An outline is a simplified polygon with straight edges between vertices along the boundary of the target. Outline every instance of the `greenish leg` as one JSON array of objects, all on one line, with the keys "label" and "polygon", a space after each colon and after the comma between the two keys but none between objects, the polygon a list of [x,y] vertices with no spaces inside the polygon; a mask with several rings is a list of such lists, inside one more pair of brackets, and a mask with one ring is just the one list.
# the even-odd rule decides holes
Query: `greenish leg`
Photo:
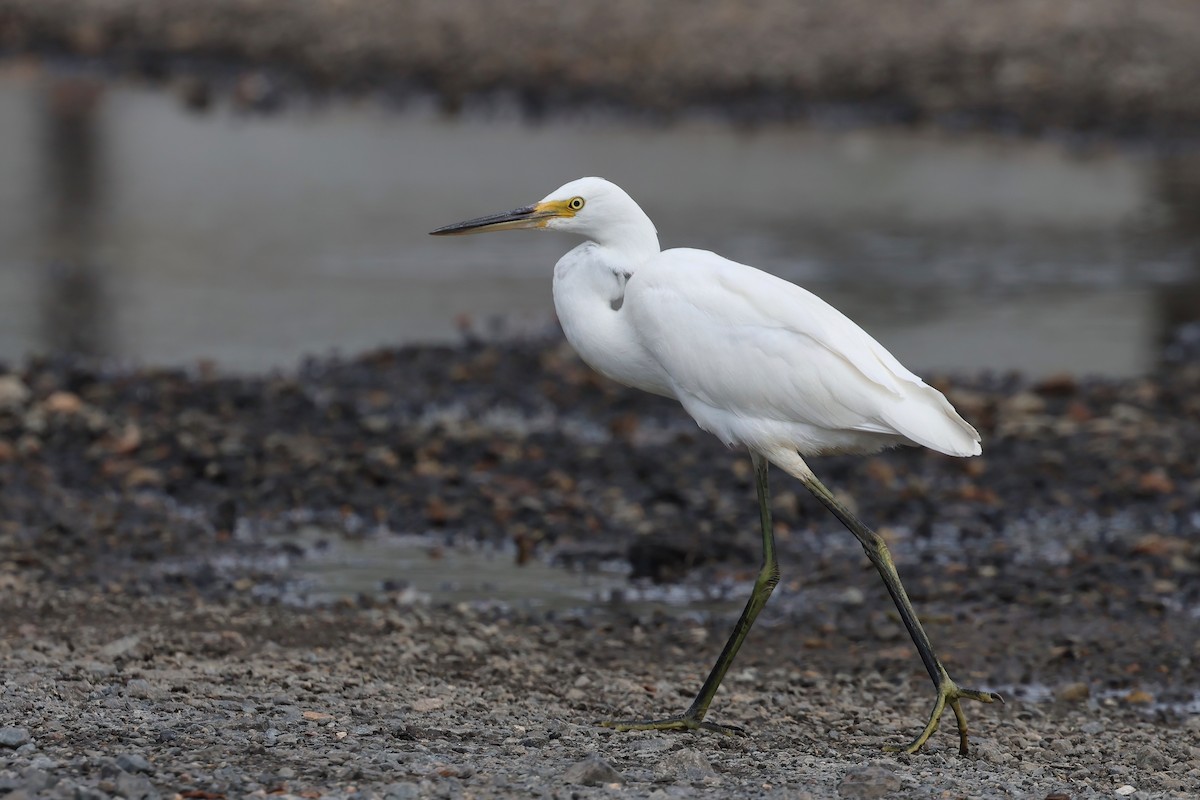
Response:
[{"label": "greenish leg", "polygon": [[705,722],[704,718],[717,691],[759,613],[765,605],[780,577],[776,556],[769,501],[768,474],[769,464],[764,457],[751,452],[755,472],[763,543],[763,563],[755,582],[751,596],[738,620],[730,637],[695,699],[682,715],[655,720],[605,721],[599,724],[622,731],[641,730],[709,730],[727,734],[739,734],[743,732],[740,728]]},{"label": "greenish leg", "polygon": [[968,754],[968,734],[966,720],[960,705],[960,699],[971,699],[986,703],[1003,702],[1003,698],[998,694],[959,687],[950,677],[938,658],[908,598],[886,544],[880,536],[865,525],[848,509],[814,476],[804,481],[806,486],[859,540],[868,557],[881,576],[937,690],[937,697],[927,725],[920,735],[906,747],[893,749],[911,754],[919,750],[937,729],[942,715],[948,705],[954,713],[958,724],[960,755]]}]

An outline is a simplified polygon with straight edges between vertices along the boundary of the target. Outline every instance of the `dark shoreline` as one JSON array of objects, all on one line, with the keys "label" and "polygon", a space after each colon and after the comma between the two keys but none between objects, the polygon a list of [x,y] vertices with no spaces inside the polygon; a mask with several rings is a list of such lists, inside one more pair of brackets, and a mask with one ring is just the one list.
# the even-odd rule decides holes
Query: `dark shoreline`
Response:
[{"label": "dark shoreline", "polygon": [[[912,0],[880,6],[864,0],[830,5],[763,0],[749,11],[733,2],[655,4],[651,12],[634,3],[582,0],[569,15],[553,4],[524,6],[523,11],[475,0],[453,3],[364,0],[298,6],[281,1],[217,0],[204,4],[127,0],[99,5],[80,0],[0,0],[0,42],[8,56],[53,54],[104,59],[118,70],[156,80],[183,79],[190,101],[202,102],[209,84],[233,77],[245,102],[271,107],[291,82],[315,91],[433,93],[450,113],[504,95],[533,118],[571,108],[606,107],[659,118],[694,112],[716,113],[743,125],[780,120],[828,120],[982,128],[1026,134],[1058,131],[1126,137],[1194,138],[1200,131],[1200,97],[1190,88],[1200,72],[1200,23],[1187,0],[1106,0],[1069,12],[1029,0],[1000,4],[946,0]],[[236,75],[265,69],[248,83]]]},{"label": "dark shoreline", "polygon": [[[0,376],[0,658],[6,678],[0,730],[0,793],[105,799],[196,793],[355,798],[608,794],[580,782],[623,782],[628,797],[676,793],[771,797],[878,796],[858,783],[910,797],[973,796],[992,786],[1001,796],[1102,795],[1127,784],[1150,797],[1186,797],[1200,782],[1200,759],[1189,745],[1199,652],[1200,492],[1200,363],[1184,361],[1138,380],[937,380],[985,437],[985,457],[961,461],[906,448],[871,459],[821,459],[815,468],[889,538],[910,594],[958,680],[1009,693],[1006,707],[968,707],[976,750],[963,760],[951,732],[939,732],[925,755],[896,758],[880,750],[911,735],[927,710],[929,686],[880,586],[851,538],[778,474],[773,484],[783,581],[713,708],[719,720],[750,727],[753,737],[618,735],[590,724],[593,719],[679,710],[701,677],[732,622],[723,615],[637,613],[620,603],[529,613],[490,604],[428,607],[394,586],[332,605],[283,603],[294,563],[311,557],[287,520],[302,510],[334,539],[438,530],[439,536],[517,541],[516,550],[584,566],[592,558],[627,558],[634,572],[707,585],[746,580],[758,560],[746,459],[699,433],[671,404],[603,381],[554,341],[382,351],[343,361],[313,360],[293,374],[238,378],[176,370],[110,370],[64,361],[34,361]],[[581,774],[593,754],[619,772]]]}]

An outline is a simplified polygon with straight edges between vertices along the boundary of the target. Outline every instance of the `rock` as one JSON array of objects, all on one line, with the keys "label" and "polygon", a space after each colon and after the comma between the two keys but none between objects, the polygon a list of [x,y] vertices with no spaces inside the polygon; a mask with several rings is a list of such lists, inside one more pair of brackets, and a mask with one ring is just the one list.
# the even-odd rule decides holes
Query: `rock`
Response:
[{"label": "rock", "polygon": [[17,748],[29,742],[31,737],[28,730],[24,728],[14,727],[0,728],[0,747]]},{"label": "rock", "polygon": [[976,758],[988,763],[995,764],[1005,764],[1011,761],[1013,757],[994,741],[987,740],[973,742],[972,748]]},{"label": "rock", "polygon": [[1087,683],[1080,682],[1064,685],[1057,693],[1056,697],[1060,702],[1073,703],[1080,702],[1087,699],[1090,695],[1090,689]]},{"label": "rock", "polygon": [[902,783],[901,778],[889,767],[879,764],[871,764],[849,770],[838,785],[839,796],[856,800],[874,800],[898,796]]},{"label": "rock", "polygon": [[1137,766],[1144,770],[1165,770],[1169,764],[1169,760],[1165,754],[1159,749],[1153,746],[1146,746],[1139,749],[1134,756],[1134,761]]},{"label": "rock", "polygon": [[154,698],[159,696],[163,693],[156,689],[148,680],[137,678],[128,681],[125,688],[126,694],[131,697],[144,698]]},{"label": "rock", "polygon": [[137,466],[132,469],[127,473],[123,483],[125,488],[132,489],[155,487],[161,486],[164,482],[163,476],[160,470],[151,467]]},{"label": "rock", "polygon": [[137,647],[141,640],[140,636],[136,634],[132,634],[116,640],[102,647],[99,652],[102,656],[113,659],[128,655],[133,649]]},{"label": "rock", "polygon": [[28,400],[31,394],[27,385],[18,377],[14,375],[0,375],[0,410],[13,410],[20,409]]},{"label": "rock", "polygon": [[155,771],[151,763],[144,757],[138,754],[119,754],[116,759],[117,766],[124,771],[130,773],[152,773]]},{"label": "rock", "polygon": [[128,800],[156,800],[161,796],[147,777],[143,775],[137,775],[123,772],[116,777],[116,793]]},{"label": "rock", "polygon": [[1042,413],[1045,409],[1046,403],[1044,399],[1038,395],[1031,392],[1024,392],[1013,395],[1003,402],[1003,410],[1008,414],[1018,417],[1030,416]]},{"label": "rock", "polygon": [[1145,495],[1164,495],[1173,493],[1175,489],[1175,484],[1162,468],[1157,468],[1143,474],[1138,481],[1138,491]]},{"label": "rock", "polygon": [[46,771],[33,767],[26,767],[20,774],[24,784],[24,788],[29,791],[38,792],[51,788],[57,783],[57,779]]},{"label": "rock", "polygon": [[594,754],[566,768],[562,778],[569,783],[591,786],[597,786],[614,783],[625,783],[625,778],[610,765],[598,756]]},{"label": "rock", "polygon": [[700,751],[690,748],[686,748],[672,753],[665,754],[655,767],[654,774],[657,779],[678,782],[694,782],[716,777],[716,773],[707,758]]},{"label": "rock", "polygon": [[410,782],[399,782],[385,786],[382,791],[383,796],[385,800],[415,800],[421,796],[421,788],[419,784]]},{"label": "rock", "polygon": [[74,393],[63,391],[56,391],[51,394],[43,401],[42,406],[46,412],[53,414],[70,415],[78,414],[85,407],[82,399]]}]

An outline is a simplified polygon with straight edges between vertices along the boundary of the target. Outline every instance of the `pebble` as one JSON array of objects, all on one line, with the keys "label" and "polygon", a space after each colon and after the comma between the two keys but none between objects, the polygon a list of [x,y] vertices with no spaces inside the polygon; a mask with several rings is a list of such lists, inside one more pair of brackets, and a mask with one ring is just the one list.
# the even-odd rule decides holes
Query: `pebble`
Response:
[{"label": "pebble", "polygon": [[895,797],[902,787],[902,781],[893,768],[879,764],[870,764],[848,770],[838,786],[839,796],[848,800],[877,800]]},{"label": "pebble", "polygon": [[151,763],[144,757],[138,754],[119,754],[116,759],[116,763],[118,767],[126,772],[135,773],[153,773],[154,769]]},{"label": "pebble", "polygon": [[128,800],[157,800],[161,795],[145,775],[138,775],[122,772],[116,777],[116,793]]},{"label": "pebble", "polygon": [[17,375],[0,375],[0,411],[10,411],[19,409],[25,405],[29,398],[31,393],[27,385]]},{"label": "pebble", "polygon": [[1145,746],[1136,751],[1134,758],[1134,762],[1139,768],[1153,770],[1163,770],[1169,765],[1169,759],[1161,750],[1156,747],[1150,746]]},{"label": "pebble", "polygon": [[126,656],[140,644],[141,640],[141,636],[137,634],[132,634],[111,642],[100,649],[99,654],[107,658],[113,659]]},{"label": "pebble", "polygon": [[1075,682],[1061,687],[1056,696],[1058,700],[1068,703],[1076,703],[1087,699],[1090,695],[1090,688],[1087,683],[1079,682]]},{"label": "pebble", "polygon": [[587,786],[597,786],[611,784],[620,784],[625,782],[625,778],[609,764],[597,755],[592,755],[566,768],[562,778],[568,783],[579,784]]},{"label": "pebble", "polygon": [[700,751],[692,748],[685,748],[680,750],[665,754],[655,766],[654,773],[657,780],[683,782],[698,782],[717,776],[709,761]]},{"label": "pebble", "polygon": [[0,747],[15,748],[20,747],[30,741],[30,734],[27,729],[18,727],[4,727],[0,729]]},{"label": "pebble", "polygon": [[422,790],[420,784],[409,782],[399,782],[386,785],[382,790],[383,797],[387,800],[416,800],[422,796]]}]

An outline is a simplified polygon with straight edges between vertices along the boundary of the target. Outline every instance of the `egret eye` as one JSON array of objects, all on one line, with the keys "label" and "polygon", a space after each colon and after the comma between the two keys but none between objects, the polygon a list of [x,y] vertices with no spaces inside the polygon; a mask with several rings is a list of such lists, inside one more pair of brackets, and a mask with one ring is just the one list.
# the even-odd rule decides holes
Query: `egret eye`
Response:
[{"label": "egret eye", "polygon": [[585,200],[581,197],[576,196],[567,203],[569,209],[576,212],[582,209],[585,204]]}]

